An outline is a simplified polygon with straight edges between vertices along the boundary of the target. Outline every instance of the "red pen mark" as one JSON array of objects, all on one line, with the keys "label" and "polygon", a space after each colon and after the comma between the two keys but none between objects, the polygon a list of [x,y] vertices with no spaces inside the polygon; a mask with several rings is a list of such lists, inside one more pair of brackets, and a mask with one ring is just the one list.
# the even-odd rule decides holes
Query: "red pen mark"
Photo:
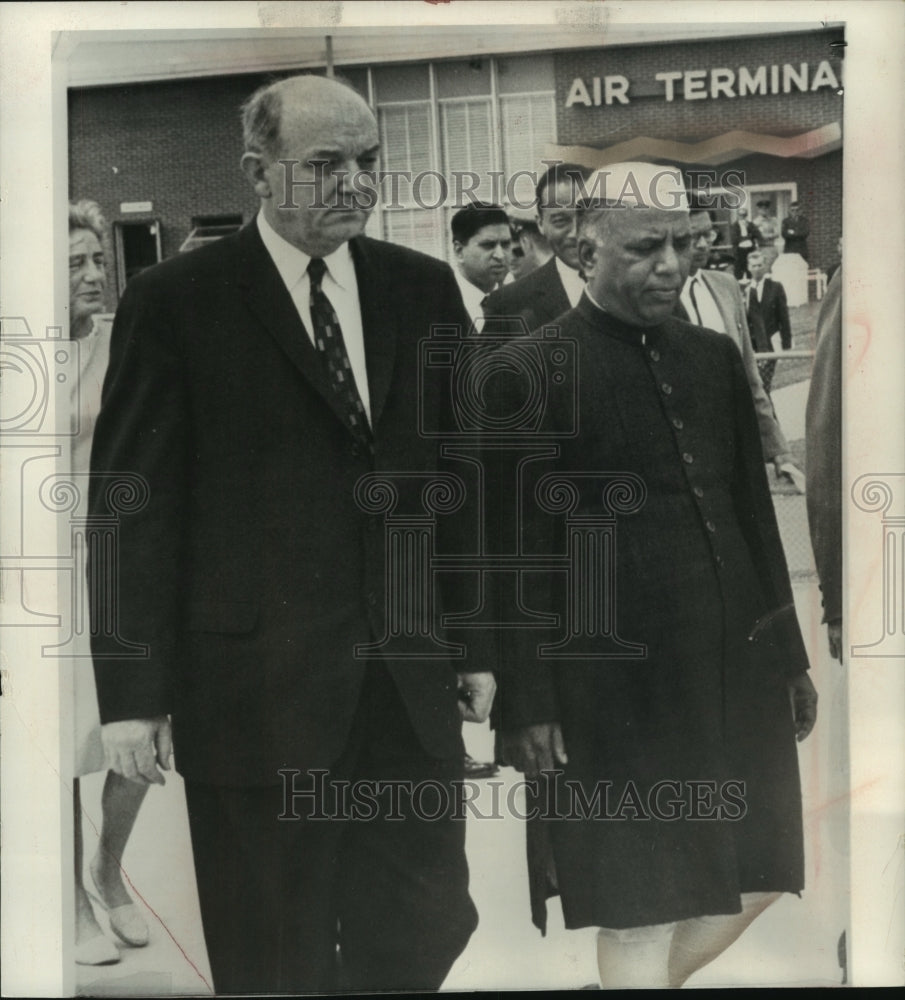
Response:
[{"label": "red pen mark", "polygon": [[190,958],[186,952],[166,925],[160,916],[136,888],[129,878],[121,864],[120,870],[123,877],[128,884],[133,893],[139,898],[153,915],[163,929],[182,955],[188,965],[191,967],[198,977],[213,994],[214,990],[212,983],[208,982],[200,970]]},{"label": "red pen mark", "polygon": [[[133,894],[146,906],[182,955],[186,962],[210,991],[214,993],[213,984],[208,981],[183,948],[157,912],[140,892],[131,880],[122,864],[117,862],[122,877],[128,885]],[[97,826],[83,810],[82,815],[88,822],[95,834],[99,834]]]}]

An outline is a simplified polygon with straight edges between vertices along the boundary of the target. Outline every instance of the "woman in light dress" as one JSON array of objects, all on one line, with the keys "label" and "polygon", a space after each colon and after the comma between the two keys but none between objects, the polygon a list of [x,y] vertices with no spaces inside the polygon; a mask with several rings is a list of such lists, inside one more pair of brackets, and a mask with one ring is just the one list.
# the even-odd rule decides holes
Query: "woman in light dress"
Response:
[{"label": "woman in light dress", "polygon": [[[75,750],[73,791],[74,811],[76,934],[76,962],[87,966],[119,962],[120,952],[112,939],[103,933],[91,901],[107,914],[110,930],[121,942],[137,948],[148,943],[148,925],[124,884],[121,858],[147,788],[107,770],[102,796],[102,819],[98,849],[89,866],[90,884],[87,889],[83,880],[83,842],[79,776],[106,770],[105,766],[88,634],[77,636],[77,654],[73,660],[75,680]],[[79,378],[71,399],[73,430],[71,461],[73,474],[88,473],[92,435],[100,403],[103,380],[108,361],[111,317],[103,314],[106,279],[104,246],[106,225],[96,202],[81,201],[69,205],[69,286],[70,298],[69,337],[78,342]],[[87,592],[85,579],[73,582]]]}]

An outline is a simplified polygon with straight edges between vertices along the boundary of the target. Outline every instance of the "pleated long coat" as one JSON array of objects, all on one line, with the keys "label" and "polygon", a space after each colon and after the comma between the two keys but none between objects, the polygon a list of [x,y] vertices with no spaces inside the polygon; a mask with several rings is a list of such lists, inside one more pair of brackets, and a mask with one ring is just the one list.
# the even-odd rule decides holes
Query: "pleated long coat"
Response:
[{"label": "pleated long coat", "polygon": [[[499,726],[506,731],[541,722],[560,722],[569,759],[562,773],[528,800],[540,813],[527,823],[534,921],[545,926],[545,897],[560,892],[566,926],[632,927],[739,910],[742,891],[800,891],[804,885],[800,784],[788,680],[808,667],[766,477],[755,414],[738,350],[729,338],[673,319],[653,328],[635,328],[604,314],[586,298],[559,320],[563,348],[574,353],[574,367],[547,381],[538,399],[537,442],[556,442],[556,457],[524,463],[520,485],[519,542],[525,559],[553,558],[550,570],[522,572],[520,599],[526,609],[558,616],[553,629],[515,629],[501,638]],[[637,485],[623,494],[634,513],[616,513],[612,576],[599,567],[578,590],[561,563],[591,520],[609,512],[600,478],[616,472]],[[525,405],[524,388],[504,374],[497,382],[496,404],[505,412]],[[551,473],[574,484],[565,504],[541,503]],[[523,338],[500,350],[537,352],[535,338]],[[485,455],[489,490],[495,490],[493,452]]]}]

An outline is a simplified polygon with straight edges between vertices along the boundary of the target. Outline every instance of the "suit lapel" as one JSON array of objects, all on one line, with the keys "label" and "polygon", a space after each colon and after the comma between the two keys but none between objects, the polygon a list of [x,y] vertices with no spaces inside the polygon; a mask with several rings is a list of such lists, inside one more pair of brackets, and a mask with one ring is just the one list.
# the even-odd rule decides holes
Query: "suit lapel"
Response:
[{"label": "suit lapel", "polygon": [[571,308],[570,303],[556,265],[556,258],[555,256],[543,266],[545,271],[536,285],[537,297],[544,299],[543,315],[551,311],[553,316],[557,316]]},{"label": "suit lapel", "polygon": [[239,263],[237,283],[244,288],[247,303],[252,311],[310,385],[324,400],[343,425],[349,429],[344,408],[324,372],[323,365],[299,316],[294,303],[259,234],[256,222],[252,222],[239,232]]},{"label": "suit lapel", "polygon": [[399,297],[393,294],[394,278],[382,255],[376,251],[378,245],[365,237],[358,237],[350,242],[357,278],[363,330],[372,428],[376,428],[390,388],[395,360],[398,321],[400,313]]},{"label": "suit lapel", "polygon": [[737,337],[738,320],[731,309],[728,301],[728,297],[721,294],[719,289],[715,282],[711,280],[705,270],[701,270],[699,273],[716,304],[723,320],[725,332]]}]

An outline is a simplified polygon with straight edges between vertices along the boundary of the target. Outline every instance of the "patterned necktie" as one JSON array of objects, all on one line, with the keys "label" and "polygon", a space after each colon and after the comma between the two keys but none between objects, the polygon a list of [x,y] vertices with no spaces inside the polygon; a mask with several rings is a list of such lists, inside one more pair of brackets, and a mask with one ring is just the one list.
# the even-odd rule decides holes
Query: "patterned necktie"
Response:
[{"label": "patterned necktie", "polygon": [[338,318],[333,307],[320,285],[327,268],[324,259],[312,258],[309,263],[308,270],[310,282],[310,311],[316,349],[322,359],[328,379],[343,407],[345,418],[355,437],[373,454],[373,439],[362,401],[355,383]]}]

